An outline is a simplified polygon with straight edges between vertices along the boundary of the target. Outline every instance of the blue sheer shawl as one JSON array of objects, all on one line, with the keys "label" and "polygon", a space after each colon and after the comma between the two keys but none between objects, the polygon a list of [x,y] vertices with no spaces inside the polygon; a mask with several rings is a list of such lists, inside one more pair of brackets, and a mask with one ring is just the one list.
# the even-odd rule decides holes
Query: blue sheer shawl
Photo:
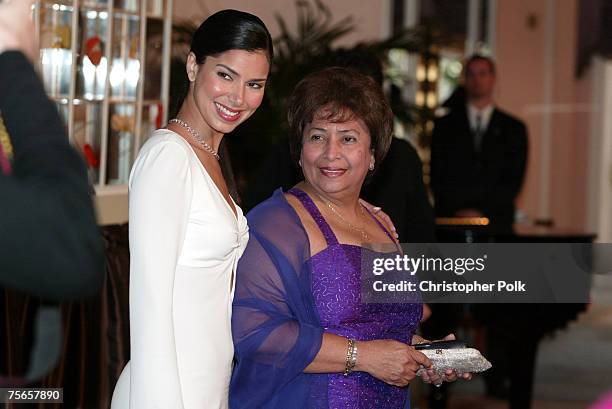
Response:
[{"label": "blue sheer shawl", "polygon": [[233,307],[232,327],[236,362],[230,385],[230,405],[231,409],[252,408],[280,409],[301,408],[328,408],[325,378],[320,375],[304,374],[304,369],[313,361],[321,346],[324,331],[321,325],[312,294],[310,271],[306,262],[310,257],[310,247],[307,235],[298,216],[285,198],[282,191],[278,189],[271,198],[258,205],[247,216],[250,232],[250,239],[237,267],[236,286]]}]

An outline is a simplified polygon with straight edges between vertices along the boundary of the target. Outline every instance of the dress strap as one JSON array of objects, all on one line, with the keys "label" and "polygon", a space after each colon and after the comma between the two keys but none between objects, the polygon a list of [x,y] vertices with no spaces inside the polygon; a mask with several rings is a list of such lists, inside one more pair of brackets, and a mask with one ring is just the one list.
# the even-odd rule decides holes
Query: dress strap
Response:
[{"label": "dress strap", "polygon": [[326,241],[328,246],[339,243],[333,231],[313,201],[307,193],[300,189],[294,187],[287,191],[287,193],[293,195],[298,199],[314,220],[321,231]]},{"label": "dress strap", "polygon": [[398,244],[397,243],[395,239],[391,234],[387,228],[380,222],[378,218],[373,215],[366,207],[364,207],[366,211],[378,225],[386,234],[391,240],[394,244]]}]

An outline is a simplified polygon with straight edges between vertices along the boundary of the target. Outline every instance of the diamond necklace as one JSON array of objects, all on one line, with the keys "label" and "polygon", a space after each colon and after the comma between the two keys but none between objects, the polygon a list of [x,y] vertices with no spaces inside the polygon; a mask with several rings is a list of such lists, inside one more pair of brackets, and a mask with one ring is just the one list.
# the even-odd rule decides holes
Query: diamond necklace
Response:
[{"label": "diamond necklace", "polygon": [[194,137],[197,142],[201,144],[204,149],[209,153],[213,155],[219,162],[220,158],[218,154],[210,145],[205,142],[201,136],[197,131],[182,120],[177,118],[173,119],[169,120],[169,123],[176,123],[184,128]]},{"label": "diamond necklace", "polygon": [[[317,193],[315,193],[327,206],[333,213],[335,215],[344,223],[351,229],[360,233],[362,237],[365,241],[369,241],[369,237],[367,233],[364,228],[356,226],[344,218],[334,207],[331,202],[326,200]],[[359,206],[361,213],[364,218],[366,217],[363,208],[361,204]]]}]

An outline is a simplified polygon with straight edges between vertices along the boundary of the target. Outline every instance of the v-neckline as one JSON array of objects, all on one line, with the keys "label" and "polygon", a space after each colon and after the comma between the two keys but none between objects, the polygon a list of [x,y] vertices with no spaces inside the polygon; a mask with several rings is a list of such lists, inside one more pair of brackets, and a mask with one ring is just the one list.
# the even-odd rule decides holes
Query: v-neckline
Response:
[{"label": "v-neckline", "polygon": [[[362,247],[358,245],[346,243],[341,243],[338,239],[333,229],[330,224],[324,216],[318,206],[308,192],[299,187],[294,186],[286,192],[296,197],[306,211],[315,222],[327,243],[327,247],[335,245],[344,245]],[[385,226],[364,206],[360,204],[375,223],[387,236],[396,247],[400,253],[403,253],[402,249],[397,240],[394,240],[391,234]],[[316,254],[320,254],[319,250]]]},{"label": "v-neckline", "polygon": [[175,131],[169,130],[174,133],[178,136],[186,143],[189,148],[191,152],[195,157],[198,164],[205,175],[209,180],[229,211],[233,217],[237,224],[238,222],[238,206],[230,195],[229,196],[234,206],[234,210],[226,199],[213,179],[208,172],[204,165],[201,161],[191,144],[187,141]]}]

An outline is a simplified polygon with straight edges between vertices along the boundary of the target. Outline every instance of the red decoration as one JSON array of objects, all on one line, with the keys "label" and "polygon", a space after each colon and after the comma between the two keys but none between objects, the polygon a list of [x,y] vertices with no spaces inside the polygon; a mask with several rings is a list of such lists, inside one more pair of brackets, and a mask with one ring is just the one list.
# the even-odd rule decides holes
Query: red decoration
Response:
[{"label": "red decoration", "polygon": [[102,44],[101,40],[98,36],[94,36],[86,40],[85,47],[85,53],[88,57],[94,66],[98,66],[100,64],[102,56]]},{"label": "red decoration", "polygon": [[99,159],[97,155],[94,152],[92,148],[89,144],[85,144],[83,148],[83,152],[87,163],[89,167],[94,168],[98,168],[99,164]]},{"label": "red decoration", "polygon": [[163,105],[160,103],[158,103],[157,106],[156,129],[157,127],[157,129],[161,128],[162,124],[161,125],[163,114],[162,116],[163,110]]}]

